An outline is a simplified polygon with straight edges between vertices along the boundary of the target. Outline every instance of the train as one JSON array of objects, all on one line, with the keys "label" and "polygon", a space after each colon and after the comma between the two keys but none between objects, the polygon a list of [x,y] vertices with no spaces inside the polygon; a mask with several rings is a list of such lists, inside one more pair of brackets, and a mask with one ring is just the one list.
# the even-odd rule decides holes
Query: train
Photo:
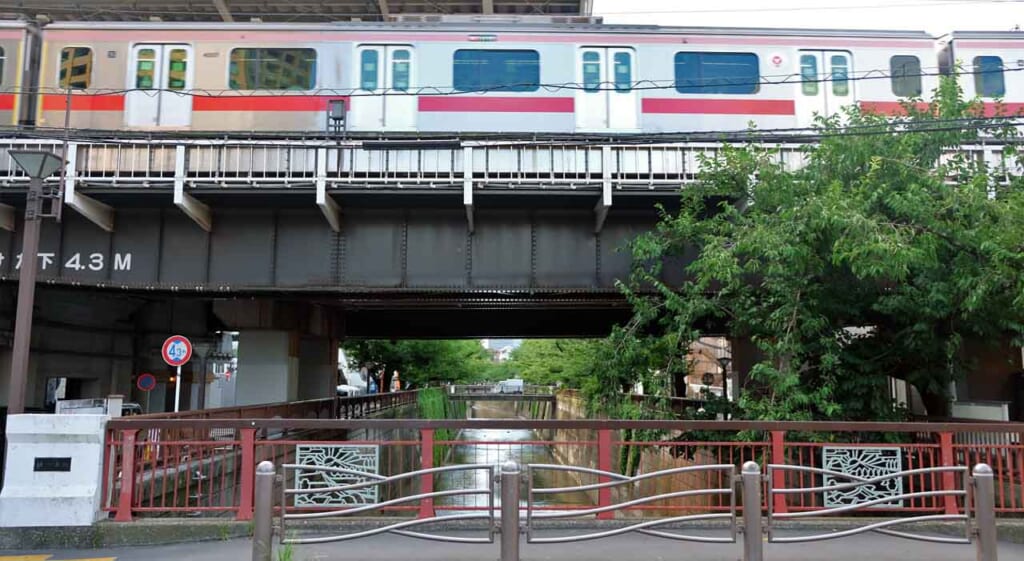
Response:
[{"label": "train", "polygon": [[0,23],[0,123],[15,128],[111,131],[315,134],[542,133],[635,134],[808,128],[819,114],[830,114],[851,103],[878,112],[897,112],[901,98],[929,95],[943,75],[958,67],[965,96],[982,98],[988,112],[1024,110],[1024,32],[956,32],[938,39],[922,31],[697,28],[545,22],[509,23],[446,21],[348,22],[327,24],[118,22]]}]

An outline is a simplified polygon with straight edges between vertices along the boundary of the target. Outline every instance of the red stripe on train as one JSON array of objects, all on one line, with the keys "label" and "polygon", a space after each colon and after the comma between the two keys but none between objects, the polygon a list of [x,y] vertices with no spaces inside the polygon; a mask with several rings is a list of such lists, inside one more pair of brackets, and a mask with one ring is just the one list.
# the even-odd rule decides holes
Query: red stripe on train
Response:
[{"label": "red stripe on train", "polygon": [[470,94],[466,96],[420,96],[418,104],[419,110],[425,112],[498,112],[521,113],[572,113],[575,109],[574,98],[568,97],[495,97]]},{"label": "red stripe on train", "polygon": [[336,100],[349,100],[347,96],[296,95],[228,96],[199,96],[193,98],[193,111],[264,111],[268,112],[285,111],[298,111],[323,112],[327,110],[329,101]]},{"label": "red stripe on train", "polygon": [[[859,106],[863,111],[888,115],[903,115],[907,113],[900,102],[883,101],[862,101]],[[984,102],[984,115],[988,117],[999,115],[1014,116],[1024,113],[1024,103],[1015,102],[1011,103],[1004,103],[1000,105],[990,102]],[[928,109],[928,103],[920,102],[916,104],[917,109],[923,111]]]},{"label": "red stripe on train", "polygon": [[642,100],[642,113],[659,114],[725,114],[748,115],[795,115],[795,105],[793,100],[758,100],[750,99],[738,100],[716,99],[687,99],[647,98]]},{"label": "red stripe on train", "polygon": [[16,99],[16,94],[0,94],[0,111],[13,111],[15,107]]},{"label": "red stripe on train", "polygon": [[[124,111],[124,94],[71,94],[71,111]],[[66,95],[48,94],[43,96],[42,106],[44,111],[64,111],[67,105],[66,100]]]}]

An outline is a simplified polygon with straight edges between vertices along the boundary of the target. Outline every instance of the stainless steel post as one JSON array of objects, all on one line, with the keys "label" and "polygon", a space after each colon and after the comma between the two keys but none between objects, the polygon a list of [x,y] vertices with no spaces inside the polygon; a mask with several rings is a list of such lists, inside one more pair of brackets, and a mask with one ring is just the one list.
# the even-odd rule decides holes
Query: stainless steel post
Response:
[{"label": "stainless steel post", "polygon": [[255,475],[254,524],[252,561],[272,561],[272,542],[273,486],[275,474],[275,469],[273,463],[269,461],[264,461],[257,466]]},{"label": "stainless steel post", "polygon": [[15,320],[11,372],[8,394],[8,415],[20,414],[24,412],[27,380],[28,374],[36,281],[39,263],[38,252],[41,224],[43,178],[32,177],[26,203],[23,238],[18,286],[18,294]]},{"label": "stainless steel post", "polygon": [[762,517],[762,479],[760,467],[756,462],[750,461],[743,464],[741,473],[742,485],[743,519],[743,525],[744,561],[763,561],[763,540]]},{"label": "stainless steel post", "polygon": [[993,472],[990,466],[981,462],[973,468],[974,501],[977,544],[976,561],[997,561],[997,539],[994,497],[994,483]]},{"label": "stainless steel post", "polygon": [[500,561],[519,561],[520,531],[520,465],[513,460],[509,460],[501,465],[501,546],[501,554]]}]

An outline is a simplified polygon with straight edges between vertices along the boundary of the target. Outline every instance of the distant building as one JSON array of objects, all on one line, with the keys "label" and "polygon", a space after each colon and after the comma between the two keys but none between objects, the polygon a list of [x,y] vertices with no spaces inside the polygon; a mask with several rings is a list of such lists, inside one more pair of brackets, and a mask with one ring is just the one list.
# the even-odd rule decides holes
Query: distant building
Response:
[{"label": "distant building", "polygon": [[521,340],[515,339],[482,339],[481,344],[489,353],[493,362],[503,362],[508,361],[511,357],[511,353],[521,344]]}]

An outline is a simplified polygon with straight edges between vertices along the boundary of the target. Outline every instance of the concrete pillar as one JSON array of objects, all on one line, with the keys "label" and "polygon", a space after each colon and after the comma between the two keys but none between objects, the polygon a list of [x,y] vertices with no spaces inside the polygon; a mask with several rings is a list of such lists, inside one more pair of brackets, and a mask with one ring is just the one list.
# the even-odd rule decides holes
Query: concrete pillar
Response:
[{"label": "concrete pillar", "polygon": [[298,400],[319,399],[335,395],[337,381],[337,352],[338,344],[334,339],[316,337],[318,338],[303,338],[300,343]]},{"label": "concrete pillar", "polygon": [[236,405],[246,405],[295,401],[298,396],[298,374],[299,366],[297,334],[285,331],[253,330],[241,332],[239,336],[237,384],[236,389]]}]

